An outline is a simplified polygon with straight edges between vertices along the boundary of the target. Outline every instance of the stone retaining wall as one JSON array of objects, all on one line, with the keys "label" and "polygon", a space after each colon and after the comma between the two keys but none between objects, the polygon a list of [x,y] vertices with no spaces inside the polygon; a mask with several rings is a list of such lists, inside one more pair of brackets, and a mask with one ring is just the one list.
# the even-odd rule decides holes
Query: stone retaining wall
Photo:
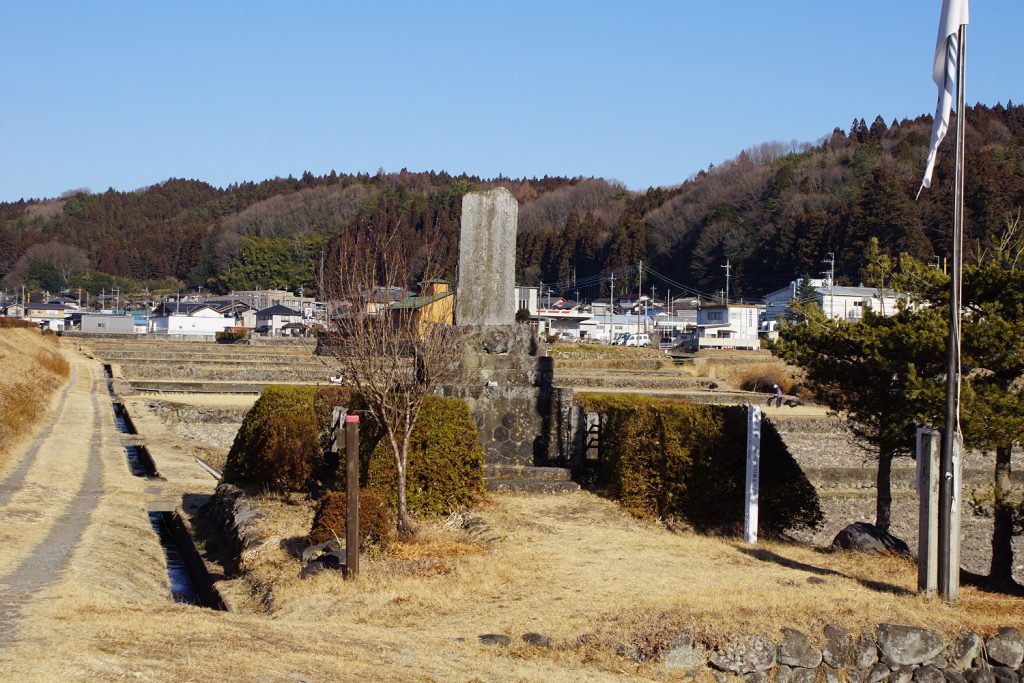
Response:
[{"label": "stone retaining wall", "polygon": [[1003,628],[987,638],[966,631],[949,640],[929,629],[880,623],[873,632],[853,633],[839,625],[826,626],[817,646],[807,634],[791,629],[783,629],[779,637],[763,634],[732,638],[712,648],[705,647],[688,635],[681,635],[660,655],[664,669],[695,677],[728,680],[731,674],[749,682],[811,683],[815,681],[861,683],[909,683],[913,681],[932,683],[1003,683],[1020,683],[1023,674],[1024,637],[1016,628]]},{"label": "stone retaining wall", "polygon": [[221,542],[234,561],[234,566],[226,568],[232,572],[244,570],[249,564],[249,559],[259,552],[266,540],[266,535],[258,525],[263,513],[254,505],[246,500],[245,494],[236,486],[226,483],[221,483],[201,510],[212,528],[217,531]]}]

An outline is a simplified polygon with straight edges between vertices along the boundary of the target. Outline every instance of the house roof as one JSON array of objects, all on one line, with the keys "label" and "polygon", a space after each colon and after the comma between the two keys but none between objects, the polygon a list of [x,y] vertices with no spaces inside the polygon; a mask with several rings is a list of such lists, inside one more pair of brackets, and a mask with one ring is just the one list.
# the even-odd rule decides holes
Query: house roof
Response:
[{"label": "house roof", "polygon": [[68,307],[62,304],[44,303],[30,303],[25,305],[25,310],[39,310],[60,311],[64,311],[68,310]]},{"label": "house roof", "polygon": [[180,303],[163,302],[153,312],[154,317],[160,317],[172,315],[183,315],[190,316],[195,312],[201,309],[206,308],[219,312],[215,307],[205,303],[188,303],[184,302]]},{"label": "house roof", "polygon": [[712,304],[702,305],[701,308],[705,310],[712,309],[737,308],[758,308],[762,307],[762,304],[756,304],[752,303],[748,304],[728,303],[730,304]]},{"label": "house roof", "polygon": [[288,316],[301,317],[301,313],[282,305],[278,304],[261,310],[257,312],[257,317],[261,317],[264,318],[274,316]]},{"label": "house roof", "polygon": [[204,302],[209,306],[213,307],[219,312],[225,312],[232,309],[240,308],[244,310],[251,310],[253,307],[243,302],[235,300],[211,300]]},{"label": "house roof", "polygon": [[393,302],[390,309],[411,309],[415,310],[423,307],[430,303],[434,302],[449,296],[453,296],[454,292],[446,291],[430,296],[413,296]]},{"label": "house roof", "polygon": [[827,287],[820,287],[816,288],[817,293],[824,295],[855,297],[860,297],[895,296],[900,295],[891,290],[879,290],[878,288],[864,287],[834,286],[830,289]]}]

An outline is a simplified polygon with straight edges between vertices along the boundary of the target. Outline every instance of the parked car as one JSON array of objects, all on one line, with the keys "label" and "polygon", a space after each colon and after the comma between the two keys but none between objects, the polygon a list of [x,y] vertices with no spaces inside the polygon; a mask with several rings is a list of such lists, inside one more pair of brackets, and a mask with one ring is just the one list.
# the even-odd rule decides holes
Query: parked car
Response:
[{"label": "parked car", "polygon": [[644,333],[638,334],[628,334],[623,343],[624,346],[645,347],[650,347],[650,339],[648,334]]}]

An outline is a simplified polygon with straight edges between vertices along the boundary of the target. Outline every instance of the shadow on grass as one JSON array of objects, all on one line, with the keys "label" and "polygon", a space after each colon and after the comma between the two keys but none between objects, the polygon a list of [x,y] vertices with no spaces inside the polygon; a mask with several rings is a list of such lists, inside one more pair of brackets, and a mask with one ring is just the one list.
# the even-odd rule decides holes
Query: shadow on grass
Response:
[{"label": "shadow on grass", "polygon": [[995,580],[987,576],[973,573],[961,568],[960,577],[961,585],[971,586],[987,593],[995,593],[1017,597],[1024,597],[1024,586],[1012,580],[1006,581]]},{"label": "shadow on grass", "polygon": [[821,576],[833,576],[854,581],[871,590],[905,596],[915,595],[915,593],[899,586],[883,582],[851,576],[835,570],[816,566],[793,560],[768,550],[755,548],[741,548],[740,552],[760,561],[774,563],[781,566]]}]

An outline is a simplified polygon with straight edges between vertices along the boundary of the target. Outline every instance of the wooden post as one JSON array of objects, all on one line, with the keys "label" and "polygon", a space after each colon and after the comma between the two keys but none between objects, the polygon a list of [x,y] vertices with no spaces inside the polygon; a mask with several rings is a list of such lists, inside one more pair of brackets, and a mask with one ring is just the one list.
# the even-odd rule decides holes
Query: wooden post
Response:
[{"label": "wooden post", "polygon": [[758,517],[759,479],[762,413],[760,408],[748,405],[747,450],[745,492],[744,541],[751,544],[757,544]]},{"label": "wooden post", "polygon": [[351,579],[358,575],[359,570],[359,417],[355,415],[348,415],[345,419],[346,453],[346,486],[347,504],[346,527],[346,576]]},{"label": "wooden post", "polygon": [[918,585],[918,590],[928,596],[934,596],[938,588],[938,553],[939,519],[940,452],[941,434],[935,430],[919,428],[917,432],[917,486],[919,497]]}]

